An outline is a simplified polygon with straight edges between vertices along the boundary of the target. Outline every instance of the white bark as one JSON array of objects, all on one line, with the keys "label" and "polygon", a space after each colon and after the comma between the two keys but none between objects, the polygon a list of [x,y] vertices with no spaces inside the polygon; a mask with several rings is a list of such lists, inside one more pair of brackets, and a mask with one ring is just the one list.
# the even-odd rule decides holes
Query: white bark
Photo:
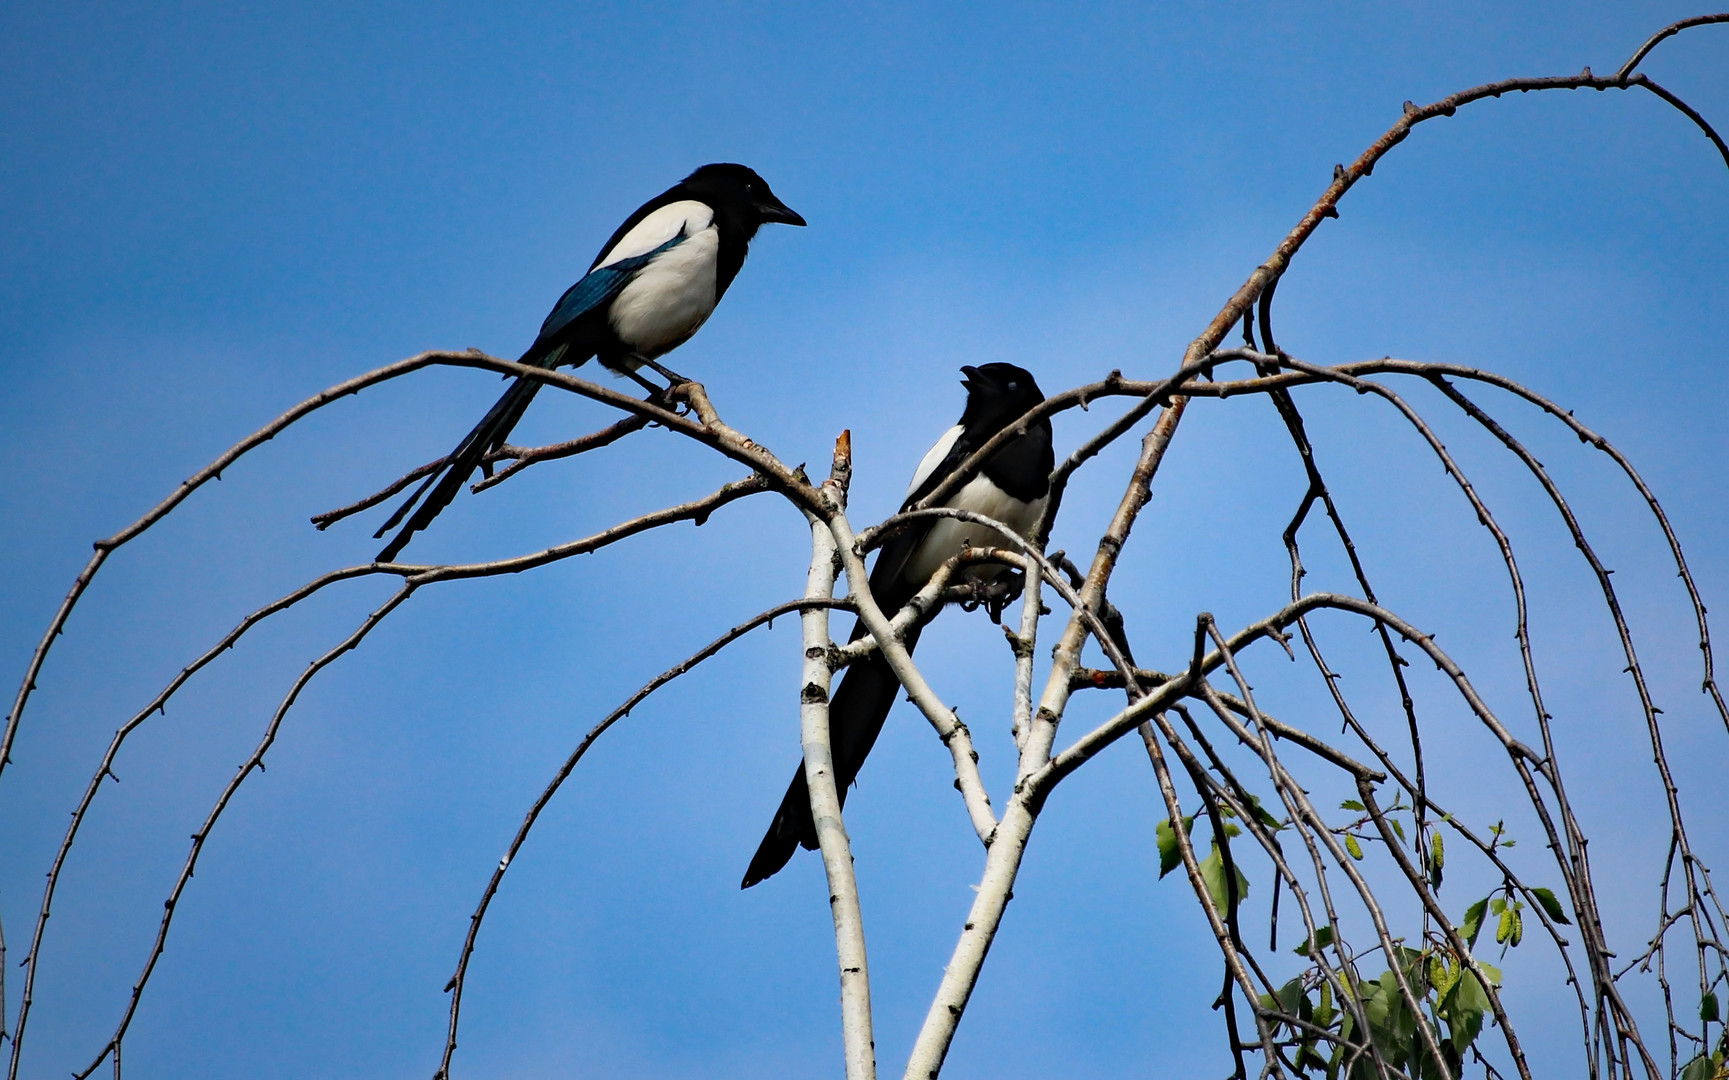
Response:
[{"label": "white bark", "polygon": [[1017,752],[1024,752],[1030,735],[1032,720],[1032,684],[1034,673],[1034,658],[1040,614],[1043,574],[1032,572],[1025,573],[1020,633],[1011,638],[1016,658],[1015,691],[1012,730]]},{"label": "white bark", "polygon": [[985,868],[961,936],[915,1044],[905,1072],[906,1080],[933,1080],[937,1077],[1012,893],[1012,889],[1035,818],[1019,795],[1010,799],[1002,823],[997,827],[995,840],[988,849]]},{"label": "white bark", "polygon": [[[800,711],[804,767],[812,813],[827,878],[839,966],[846,1080],[876,1080],[868,966],[861,907],[848,836],[845,830],[835,778],[829,727],[830,639],[828,608],[811,608],[801,613],[804,650],[801,676]],[[812,557],[807,580],[806,599],[830,599],[836,579],[835,544],[830,530],[820,519],[811,516]],[[825,485],[824,490],[844,506],[844,491],[837,485]]]},{"label": "white bark", "polygon": [[958,785],[971,821],[980,840],[989,847],[998,825],[979,771],[969,731],[949,707],[939,699],[914,664],[903,643],[893,633],[889,621],[871,594],[863,559],[855,547],[856,538],[843,511],[835,513],[827,522],[848,577],[851,594],[858,606],[859,614],[911,700],[919,707],[952,754]]}]

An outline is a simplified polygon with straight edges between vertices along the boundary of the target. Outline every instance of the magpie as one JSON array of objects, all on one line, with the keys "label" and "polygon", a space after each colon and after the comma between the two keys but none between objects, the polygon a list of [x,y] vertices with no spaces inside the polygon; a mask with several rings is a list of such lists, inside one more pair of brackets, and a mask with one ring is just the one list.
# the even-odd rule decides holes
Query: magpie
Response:
[{"label": "magpie", "polygon": [[[927,496],[988,440],[1045,399],[1029,371],[1004,362],[962,367],[968,397],[960,421],[940,438],[919,464],[902,505],[903,511]],[[1040,418],[995,453],[972,479],[947,499],[943,505],[975,512],[1006,524],[1024,538],[1030,535],[1047,503],[1053,463],[1052,428],[1048,418]],[[881,548],[870,576],[870,591],[886,616],[892,618],[949,558],[968,547],[1014,547],[1003,534],[993,529],[953,518],[922,519],[895,535]],[[879,734],[901,685],[880,651],[849,665],[830,703],[829,720],[836,783],[842,803]],[[811,851],[818,847],[804,772],[801,764],[743,878],[741,888],[749,888],[783,869],[799,845]],[[1002,565],[978,564],[966,571],[973,580],[989,580],[1003,573]],[[910,654],[916,644],[921,627],[908,629],[903,640]],[[850,640],[857,641],[869,634],[861,618],[854,626]]]},{"label": "magpie", "polygon": [[[654,361],[690,338],[710,315],[744,263],[749,243],[763,223],[805,226],[805,220],[779,200],[756,172],[740,164],[720,163],[701,166],[676,185],[642,205],[621,224],[595,258],[586,275],[568,289],[547,316],[536,339],[518,362],[548,369],[581,365],[596,356],[605,367],[632,377],[652,391],[661,389],[635,373],[644,363],[675,383],[681,379]],[[520,377],[437,469],[373,536],[380,539],[419,503],[419,508],[376,558],[391,562],[416,532],[426,528],[453,498],[487,453],[503,445],[542,384]]]}]

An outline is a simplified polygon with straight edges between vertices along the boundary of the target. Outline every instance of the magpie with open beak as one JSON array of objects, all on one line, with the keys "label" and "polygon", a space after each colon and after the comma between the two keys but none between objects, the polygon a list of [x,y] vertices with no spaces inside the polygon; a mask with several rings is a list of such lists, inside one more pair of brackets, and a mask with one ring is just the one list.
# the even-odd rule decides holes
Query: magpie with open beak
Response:
[{"label": "magpie with open beak", "polygon": [[[518,362],[548,369],[581,365],[596,356],[609,369],[632,376],[652,391],[658,389],[635,372],[645,364],[674,382],[678,377],[654,361],[690,338],[710,315],[744,263],[749,243],[763,223],[805,226],[805,220],[779,200],[761,177],[745,165],[707,164],[639,208],[620,225],[595,258],[587,274],[566,291],[543,322],[539,335]],[[381,538],[419,503],[419,507],[376,558],[391,562],[416,532],[423,530],[448,505],[488,452],[502,446],[542,384],[534,379],[518,379],[444,462],[374,535]]]},{"label": "magpie with open beak", "polygon": [[[930,493],[990,439],[1045,399],[1030,373],[1009,363],[962,367],[968,397],[960,421],[939,439],[920,463],[902,506],[903,512]],[[997,452],[942,505],[975,512],[1007,525],[1023,538],[1029,537],[1047,503],[1054,460],[1051,422],[1042,417]],[[919,520],[892,537],[879,552],[870,577],[871,592],[886,617],[892,618],[948,559],[968,547],[1014,547],[1001,532],[970,522],[940,518]],[[836,782],[842,803],[880,732],[901,685],[880,651],[848,666],[830,703],[829,722]],[[799,845],[813,851],[818,844],[802,764],[796,773],[741,883],[747,889],[781,870]],[[1006,571],[1002,565],[976,564],[966,572],[975,580],[988,580]],[[903,642],[910,653],[916,645],[921,627],[908,629]],[[861,618],[854,627],[850,641],[869,635]]]}]

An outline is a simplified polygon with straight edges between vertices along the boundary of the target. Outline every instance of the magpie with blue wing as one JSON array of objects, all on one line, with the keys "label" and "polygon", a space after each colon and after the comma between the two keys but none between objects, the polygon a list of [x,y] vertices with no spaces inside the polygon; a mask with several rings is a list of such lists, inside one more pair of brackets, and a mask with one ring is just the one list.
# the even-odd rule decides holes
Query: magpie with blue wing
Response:
[{"label": "magpie with blue wing", "polygon": [[[960,421],[939,439],[919,464],[902,506],[903,512],[932,492],[984,444],[1045,399],[1030,373],[1009,363],[962,367],[968,397]],[[988,459],[976,475],[945,500],[944,506],[975,512],[1007,525],[1023,538],[1029,537],[1045,508],[1054,461],[1051,423],[1040,417]],[[998,530],[954,518],[921,519],[890,538],[879,552],[870,576],[870,591],[885,614],[892,618],[948,559],[968,547],[1014,547]],[[880,732],[902,684],[879,651],[848,666],[829,706],[829,723],[836,782],[842,803]],[[814,851],[818,845],[802,764],[796,773],[741,883],[747,889],[783,869],[799,845]],[[967,576],[976,581],[988,581],[1004,573],[1005,567],[986,563],[968,567]],[[921,627],[907,630],[903,641],[910,654],[916,645]],[[851,642],[869,635],[861,618],[854,626]]]},{"label": "magpie with blue wing", "polygon": [[[548,369],[580,365],[595,357],[607,368],[634,378],[654,393],[660,389],[636,373],[645,364],[674,383],[683,379],[654,361],[690,338],[708,318],[742,266],[751,240],[763,223],[806,225],[805,219],[782,203],[758,174],[741,164],[703,165],[678,184],[643,205],[621,224],[593,261],[587,274],[565,292],[544,322],[537,338],[518,362]],[[374,536],[379,539],[414,509],[413,515],[376,558],[391,562],[415,534],[426,527],[449,503],[488,453],[503,445],[542,384],[520,377],[429,478],[406,500]]]}]

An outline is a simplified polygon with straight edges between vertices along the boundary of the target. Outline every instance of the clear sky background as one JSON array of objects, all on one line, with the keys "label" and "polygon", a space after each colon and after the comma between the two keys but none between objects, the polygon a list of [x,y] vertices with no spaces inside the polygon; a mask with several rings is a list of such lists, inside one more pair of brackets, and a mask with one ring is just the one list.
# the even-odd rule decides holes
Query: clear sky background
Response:
[{"label": "clear sky background", "polygon": [[[567,5],[112,5],[65,2],[0,10],[0,516],[0,666],[13,680],[89,551],[244,434],[320,388],[424,349],[476,347],[513,357],[623,215],[704,161],[745,161],[811,224],[765,230],[716,317],[672,362],[706,382],[728,420],[790,461],[824,462],[838,430],[854,431],[857,520],[890,513],[923,449],[959,414],[958,366],[1012,360],[1054,390],[1121,370],[1158,377],[1346,162],[1414,101],[1506,76],[1613,70],[1655,28],[1704,9],[1681,3],[866,7]],[[129,1077],[427,1077],[442,1048],[448,980],[473,903],[525,810],[582,732],[641,683],[735,622],[801,589],[809,533],[785,505],[769,497],[523,577],[430,588],[312,684],[210,840],[125,1049]],[[1729,315],[1729,171],[1691,125],[1646,93],[1557,92],[1488,102],[1424,126],[1360,185],[1301,255],[1278,294],[1280,343],[1316,363],[1391,355],[1487,366],[1557,398],[1630,454],[1668,507],[1708,603],[1729,611],[1725,329]],[[839,1075],[835,961],[819,860],[808,855],[749,893],[736,885],[797,760],[797,622],[783,621],[663,692],[602,741],[544,817],[496,899],[471,970],[458,1074],[507,1077]],[[0,885],[11,1013],[44,871],[111,730],[242,615],[324,570],[370,559],[378,513],[318,534],[306,521],[446,451],[499,391],[491,375],[435,370],[340,403],[256,453],[107,565],[53,654],[0,787]],[[1156,794],[1140,748],[1121,745],[1050,802],[945,1076],[1222,1076],[1217,957],[1185,883],[1156,880]],[[129,742],[68,866],[44,946],[23,1071],[53,1077],[89,1061],[119,1016],[193,832],[297,673],[388,594],[377,579],[338,588],[255,632]],[[1520,546],[1545,684],[1621,955],[1649,937],[1665,836],[1640,718],[1596,587],[1538,489],[1505,454],[1412,388]],[[1179,666],[1198,610],[1233,628],[1275,610],[1288,590],[1279,533],[1301,493],[1300,472],[1269,404],[1248,399],[1192,408],[1114,585],[1144,664]],[[1319,388],[1298,395],[1384,600],[1452,648],[1521,737],[1532,738],[1505,579],[1492,542],[1416,439],[1373,400]],[[903,705],[847,805],[867,919],[882,1069],[898,1073],[958,932],[981,861],[929,726]],[[1485,395],[1571,492],[1627,599],[1704,855],[1729,874],[1729,739],[1701,697],[1690,611],[1643,507],[1604,460],[1528,409]],[[654,431],[455,503],[408,555],[467,562],[529,551],[712,489],[739,470]],[[1500,760],[1431,674],[1415,671],[1432,709],[1432,775],[1478,825],[1507,815],[1532,881],[1558,884]],[[919,651],[974,729],[999,803],[1009,774],[1007,650],[983,617],[947,614]],[[1531,939],[1503,962],[1541,1076],[1576,1075],[1577,1017],[1541,944]],[[1707,27],[1661,46],[1644,70],[1729,126],[1729,29]],[[1072,491],[1054,544],[1086,551],[1120,492],[1133,440]],[[1322,732],[1337,730],[1315,683],[1270,650],[1249,661],[1269,708]],[[1392,733],[1400,721],[1359,625],[1323,622],[1370,722]],[[607,421],[601,410],[543,393],[514,442],[564,439]],[[1494,883],[1458,859],[1442,898],[1457,913]],[[1312,588],[1346,586],[1338,555],[1311,529]],[[1098,409],[1057,422],[1059,453],[1103,422]],[[1101,695],[1076,705],[1073,727],[1114,707]]]}]

